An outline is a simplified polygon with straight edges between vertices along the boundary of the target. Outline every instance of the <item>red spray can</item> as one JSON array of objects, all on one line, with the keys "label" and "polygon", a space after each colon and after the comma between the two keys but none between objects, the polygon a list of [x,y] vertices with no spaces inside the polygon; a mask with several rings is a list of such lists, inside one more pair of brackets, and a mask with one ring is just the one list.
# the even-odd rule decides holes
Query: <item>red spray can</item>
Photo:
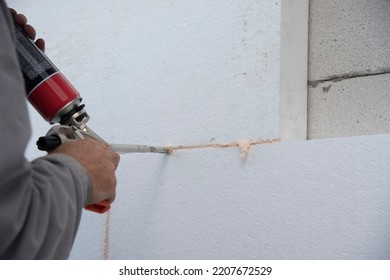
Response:
[{"label": "red spray can", "polygon": [[[49,59],[27,36],[20,27],[15,24],[16,34],[16,47],[23,75],[26,90],[27,98],[32,105],[40,114],[45,120],[52,124],[57,123],[64,124],[72,116],[83,109],[84,105],[80,105],[81,101],[80,95],[72,85]],[[79,118],[88,117],[84,111]]]}]

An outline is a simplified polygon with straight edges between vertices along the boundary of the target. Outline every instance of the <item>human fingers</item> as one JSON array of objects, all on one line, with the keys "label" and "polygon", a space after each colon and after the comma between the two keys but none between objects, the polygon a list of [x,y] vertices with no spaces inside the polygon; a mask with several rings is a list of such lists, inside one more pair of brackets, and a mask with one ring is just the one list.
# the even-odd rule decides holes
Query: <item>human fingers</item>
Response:
[{"label": "human fingers", "polygon": [[9,10],[11,13],[12,17],[14,17],[17,13],[13,8],[9,8]]},{"label": "human fingers", "polygon": [[[34,27],[29,24],[27,24],[28,21],[26,17],[22,14],[18,14],[14,9],[10,8],[9,9],[17,25],[21,27],[29,38],[34,41],[36,37],[36,31]],[[45,41],[41,38],[39,38],[39,39],[35,41],[36,46],[42,51],[44,52],[45,50]]]},{"label": "human fingers", "polygon": [[24,27],[24,31],[31,40],[35,40],[36,35],[36,31],[35,31],[34,27],[30,26],[32,25],[26,24]]},{"label": "human fingers", "polygon": [[71,156],[83,166],[88,175],[92,188],[92,193],[90,198],[88,204],[93,204],[98,203],[104,200],[108,200],[111,204],[115,200],[116,186],[117,181],[116,180],[115,171],[119,161],[119,156],[115,152],[108,148],[106,143],[92,139],[85,139],[83,140],[68,142],[61,145],[51,152],[51,154],[60,153]]},{"label": "human fingers", "polygon": [[35,43],[38,48],[42,51],[45,52],[45,41],[41,38],[40,38],[36,40]]},{"label": "human fingers", "polygon": [[119,164],[120,158],[119,154],[110,149],[107,151],[109,151],[109,155],[110,161],[114,164],[115,168],[115,170],[116,170]]},{"label": "human fingers", "polygon": [[27,18],[22,14],[16,14],[14,17],[15,21],[24,31],[30,39],[35,40],[36,35],[36,31],[33,26],[32,26],[29,24],[27,24]]},{"label": "human fingers", "polygon": [[27,18],[22,14],[17,14],[17,12],[14,16],[14,19],[17,25],[23,28],[26,26],[27,22]]},{"label": "human fingers", "polygon": [[[113,150],[112,150],[108,143],[104,142],[98,141],[102,147],[107,151],[107,155],[111,162],[114,164],[115,168],[115,170],[118,166],[120,159],[120,155]],[[92,139],[95,141],[97,141],[97,140]]]}]

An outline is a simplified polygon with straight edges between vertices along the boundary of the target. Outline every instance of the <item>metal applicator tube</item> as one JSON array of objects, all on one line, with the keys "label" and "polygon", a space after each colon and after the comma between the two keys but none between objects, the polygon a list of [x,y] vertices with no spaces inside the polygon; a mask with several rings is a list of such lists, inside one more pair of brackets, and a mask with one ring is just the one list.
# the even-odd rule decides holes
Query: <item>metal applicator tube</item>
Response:
[{"label": "metal applicator tube", "polygon": [[120,154],[131,153],[162,153],[169,154],[170,152],[169,148],[165,147],[159,147],[142,145],[138,145],[118,144],[109,144],[110,148],[114,150],[116,152]]}]

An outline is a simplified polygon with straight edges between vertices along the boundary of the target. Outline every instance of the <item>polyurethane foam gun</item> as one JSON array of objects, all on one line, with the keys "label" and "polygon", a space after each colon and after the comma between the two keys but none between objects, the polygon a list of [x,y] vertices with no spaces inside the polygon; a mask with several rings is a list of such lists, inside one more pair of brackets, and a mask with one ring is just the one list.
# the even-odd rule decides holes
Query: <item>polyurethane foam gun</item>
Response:
[{"label": "polyurethane foam gun", "polygon": [[[82,139],[91,138],[105,142],[104,140],[89,128],[86,124],[90,118],[85,109],[85,105],[81,103],[82,99],[77,91],[58,69],[24,32],[19,26],[15,24],[16,34],[16,47],[18,56],[23,74],[27,97],[29,101],[45,120],[51,124],[59,123],[51,128],[44,137],[40,137],[37,143],[39,149],[49,152],[65,142]],[[165,147],[158,147],[142,145],[112,144],[107,143],[113,150],[119,153],[169,153],[169,148]],[[85,209],[100,213],[103,213],[110,209],[110,205],[107,200],[97,204],[86,206]]]}]

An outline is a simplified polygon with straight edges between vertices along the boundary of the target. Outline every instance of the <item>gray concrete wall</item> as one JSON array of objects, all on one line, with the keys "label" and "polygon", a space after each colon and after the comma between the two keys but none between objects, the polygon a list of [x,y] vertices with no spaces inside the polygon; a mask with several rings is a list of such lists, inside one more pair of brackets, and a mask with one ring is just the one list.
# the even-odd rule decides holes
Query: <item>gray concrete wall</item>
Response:
[{"label": "gray concrete wall", "polygon": [[308,102],[308,139],[386,133],[390,132],[390,26],[390,0],[357,1],[349,0],[344,1],[326,0],[310,0],[309,43],[309,79]]}]

